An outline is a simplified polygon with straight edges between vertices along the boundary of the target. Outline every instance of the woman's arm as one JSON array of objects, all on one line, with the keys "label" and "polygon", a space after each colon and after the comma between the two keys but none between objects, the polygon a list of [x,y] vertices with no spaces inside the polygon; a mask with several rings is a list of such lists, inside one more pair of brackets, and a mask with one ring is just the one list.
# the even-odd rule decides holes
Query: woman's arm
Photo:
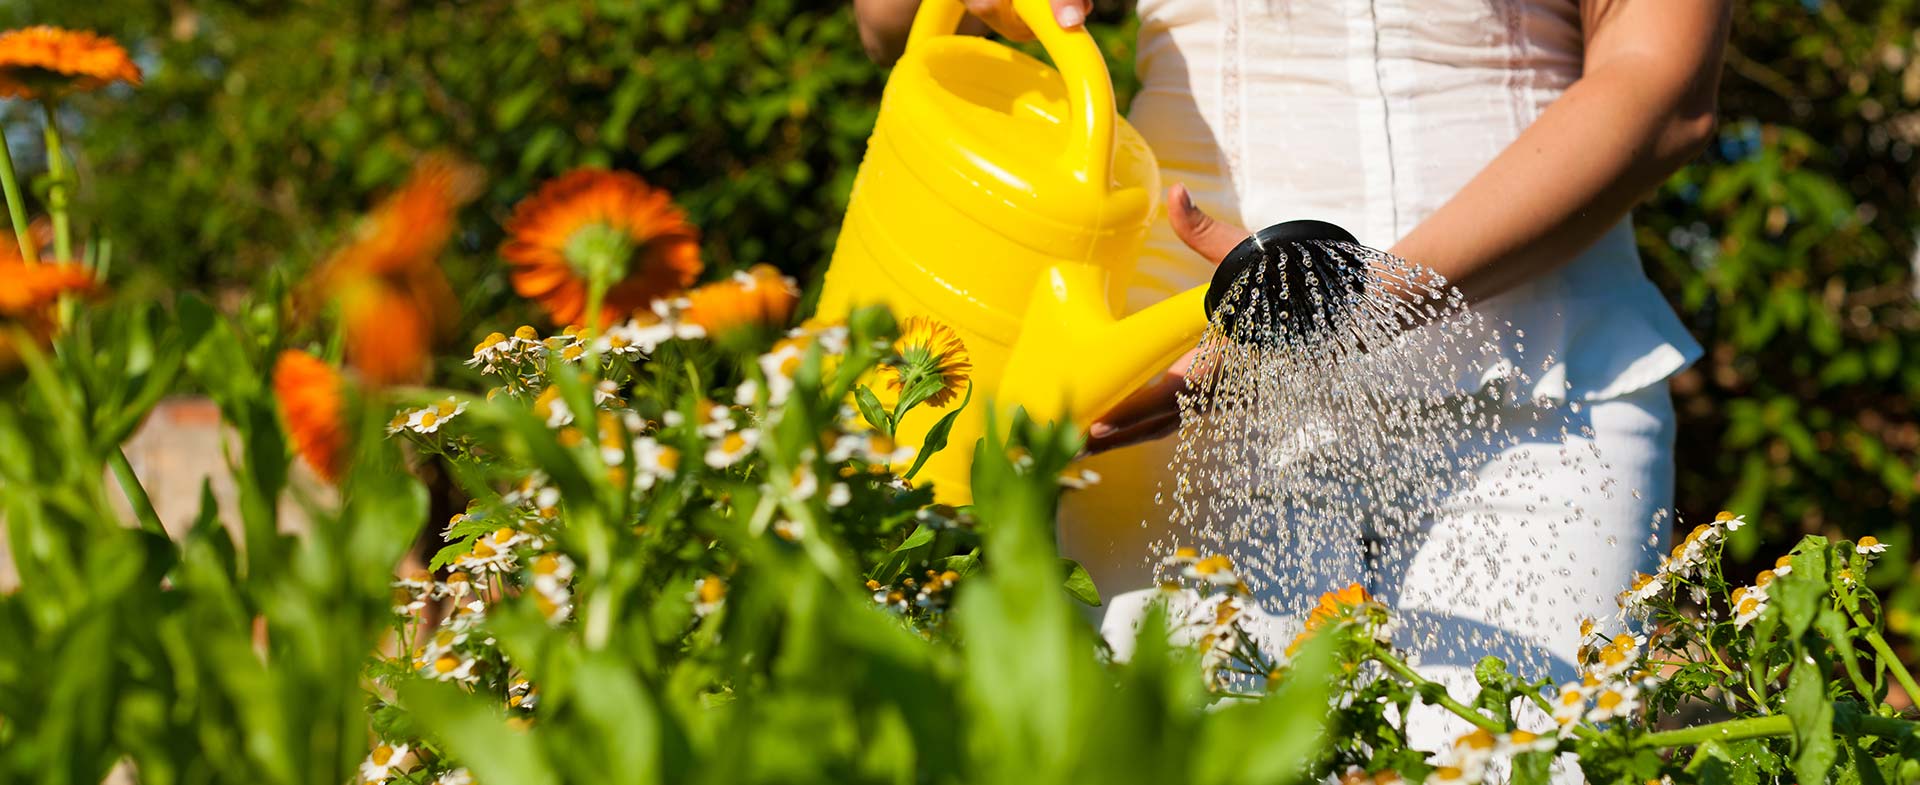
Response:
[{"label": "woman's arm", "polygon": [[[1392,248],[1391,253],[1435,269],[1474,302],[1543,274],[1583,252],[1645,196],[1693,156],[1710,138],[1731,0],[1581,0],[1586,41],[1583,76],[1457,194]],[[1091,424],[1088,450],[1099,451],[1162,437],[1179,425],[1175,394],[1184,388],[1184,360],[1157,383],[1143,389]],[[1169,214],[1175,232],[1196,252],[1217,263],[1247,234],[1245,229],[1216,221],[1194,206],[1183,185],[1169,192]]]},{"label": "woman's arm", "polygon": [[1583,0],[1581,10],[1586,39],[1583,76],[1466,186],[1392,248],[1392,253],[1435,269],[1471,300],[1481,300],[1542,274],[1581,253],[1621,219],[1641,199],[1697,153],[1711,136],[1731,0]]},{"label": "woman's arm", "polygon": [[[882,64],[893,64],[903,53],[912,22],[921,0],[854,0],[854,10],[863,46],[871,59]],[[1013,40],[1026,41],[1034,38],[1030,28],[1013,13],[1010,0],[962,0],[970,12],[959,28],[963,34],[984,35],[989,28]],[[1091,0],[1050,0],[1055,18],[1064,29],[1072,29],[1082,25],[1091,7]]]}]

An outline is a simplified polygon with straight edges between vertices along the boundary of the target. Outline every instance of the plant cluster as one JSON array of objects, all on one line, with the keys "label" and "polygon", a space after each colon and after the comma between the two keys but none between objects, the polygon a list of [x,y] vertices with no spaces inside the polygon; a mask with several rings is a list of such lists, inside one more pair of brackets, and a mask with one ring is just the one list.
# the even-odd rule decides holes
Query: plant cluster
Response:
[{"label": "plant cluster", "polygon": [[[1807,539],[1751,583],[1730,580],[1721,557],[1745,519],[1727,515],[1697,529],[1622,596],[1622,619],[1581,654],[1582,678],[1566,684],[1526,681],[1490,659],[1470,699],[1426,679],[1393,644],[1393,612],[1357,587],[1325,597],[1290,645],[1258,637],[1245,588],[1227,558],[1181,550],[1169,565],[1207,604],[1201,617],[1157,609],[1124,662],[1115,662],[1080,611],[1099,597],[1084,573],[1051,548],[1056,498],[1091,479],[1070,469],[1082,445],[1072,429],[1007,413],[978,445],[948,445],[940,424],[917,446],[896,443],[894,425],[919,406],[954,415],[973,405],[965,345],[939,322],[864,309],[842,324],[798,322],[800,287],[770,266],[709,276],[685,211],[639,176],[587,166],[555,179],[513,210],[500,253],[515,292],[565,327],[490,333],[454,364],[477,383],[468,389],[433,388],[436,345],[461,319],[443,261],[485,170],[441,155],[422,155],[307,277],[225,310],[187,293],[158,304],[105,291],[112,246],[78,236],[66,198],[79,179],[60,159],[42,222],[33,221],[9,160],[0,159],[11,223],[0,316],[0,510],[21,585],[0,597],[0,779],[96,784],[118,766],[142,782],[1010,782],[1544,781],[1562,755],[1596,782],[1913,781],[1920,778],[1917,724],[1888,703],[1893,687],[1920,692],[1886,635],[1893,615],[1867,586],[1892,563],[1877,538]],[[209,486],[199,514],[183,527],[160,520],[121,446],[157,400],[185,382],[208,392],[234,436],[227,462],[239,496],[231,531]],[[0,88],[44,105],[49,150],[60,150],[60,104],[76,94],[142,78],[124,49],[100,37],[46,29],[0,35]],[[973,451],[975,505],[946,508],[913,479],[922,460],[942,448]],[[428,518],[425,468],[445,472],[470,503],[434,533],[443,546],[395,577]],[[1443,749],[1418,749],[1404,723],[1417,702],[1452,713],[1469,731]],[[307,528],[286,531],[282,504],[298,506]]]}]

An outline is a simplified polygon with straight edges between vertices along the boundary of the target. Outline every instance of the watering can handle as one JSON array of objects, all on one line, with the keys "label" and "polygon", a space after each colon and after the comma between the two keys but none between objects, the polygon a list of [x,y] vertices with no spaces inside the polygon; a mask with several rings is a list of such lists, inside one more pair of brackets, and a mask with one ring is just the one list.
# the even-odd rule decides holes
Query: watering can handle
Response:
[{"label": "watering can handle", "polygon": [[[1072,133],[1064,164],[1083,181],[1103,189],[1108,187],[1114,147],[1116,111],[1111,79],[1104,57],[1086,29],[1070,32],[1060,27],[1053,15],[1049,0],[1013,0],[1012,5],[1019,17],[1029,25],[1065,80]],[[966,9],[961,0],[922,0],[910,29],[906,50],[910,51],[926,39],[955,34]]]}]

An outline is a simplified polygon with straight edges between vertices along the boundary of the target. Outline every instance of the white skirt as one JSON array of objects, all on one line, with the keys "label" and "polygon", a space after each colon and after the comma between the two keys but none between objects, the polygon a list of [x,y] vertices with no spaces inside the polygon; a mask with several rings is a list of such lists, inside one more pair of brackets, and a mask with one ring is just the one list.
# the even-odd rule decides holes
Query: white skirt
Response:
[{"label": "white skirt", "polygon": [[[1299,628],[1301,614],[1321,594],[1358,582],[1393,609],[1402,629],[1395,645],[1417,657],[1417,669],[1470,703],[1475,687],[1470,670],[1483,656],[1499,656],[1527,678],[1551,677],[1557,684],[1575,679],[1580,618],[1614,619],[1617,596],[1637,573],[1655,569],[1672,521],[1674,411],[1665,382],[1617,398],[1586,404],[1546,403],[1575,426],[1570,433],[1509,433],[1503,449],[1474,456],[1472,492],[1443,505],[1422,528],[1389,536],[1401,541],[1379,543],[1377,532],[1364,532],[1357,542],[1296,541],[1260,544],[1294,554],[1286,562],[1312,567],[1267,577],[1256,590],[1258,636],[1284,645]],[[1064,554],[1087,565],[1110,598],[1101,629],[1120,657],[1128,656],[1148,602],[1154,597],[1148,542],[1156,536],[1138,520],[1101,518],[1101,510],[1150,509],[1157,484],[1135,479],[1103,483],[1062,501],[1062,536]],[[1412,741],[1424,750],[1440,749],[1466,728],[1429,706],[1411,718]],[[1508,404],[1510,423],[1532,422],[1518,410],[1543,404]],[[1172,439],[1140,447],[1171,452]],[[1289,537],[1282,525],[1273,536]]]}]

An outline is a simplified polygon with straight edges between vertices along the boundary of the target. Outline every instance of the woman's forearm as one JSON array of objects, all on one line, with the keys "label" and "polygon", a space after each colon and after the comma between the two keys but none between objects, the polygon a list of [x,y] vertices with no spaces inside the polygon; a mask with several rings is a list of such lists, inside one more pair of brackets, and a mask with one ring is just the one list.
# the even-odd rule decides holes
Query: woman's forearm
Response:
[{"label": "woman's forearm", "polygon": [[919,6],[919,0],[854,0],[854,11],[863,47],[871,59],[882,64],[892,64],[903,53],[912,22]]},{"label": "woman's forearm", "polygon": [[1636,203],[1693,156],[1712,134],[1712,107],[1682,107],[1644,91],[1632,68],[1621,67],[1582,78],[1458,193],[1393,247],[1392,253],[1433,268],[1476,302],[1544,273],[1579,254],[1615,225]]},{"label": "woman's forearm", "polygon": [[[1544,273],[1580,254],[1619,221],[1639,201],[1697,153],[1712,134],[1725,7],[1710,0],[1665,0],[1668,10],[1690,5],[1691,18],[1677,21],[1713,28],[1696,32],[1693,47],[1646,46],[1662,32],[1615,31],[1598,58],[1590,55],[1588,70],[1525,131],[1448,202],[1396,244],[1392,253],[1433,268],[1476,302]],[[1649,17],[1645,24],[1677,23]]]}]

